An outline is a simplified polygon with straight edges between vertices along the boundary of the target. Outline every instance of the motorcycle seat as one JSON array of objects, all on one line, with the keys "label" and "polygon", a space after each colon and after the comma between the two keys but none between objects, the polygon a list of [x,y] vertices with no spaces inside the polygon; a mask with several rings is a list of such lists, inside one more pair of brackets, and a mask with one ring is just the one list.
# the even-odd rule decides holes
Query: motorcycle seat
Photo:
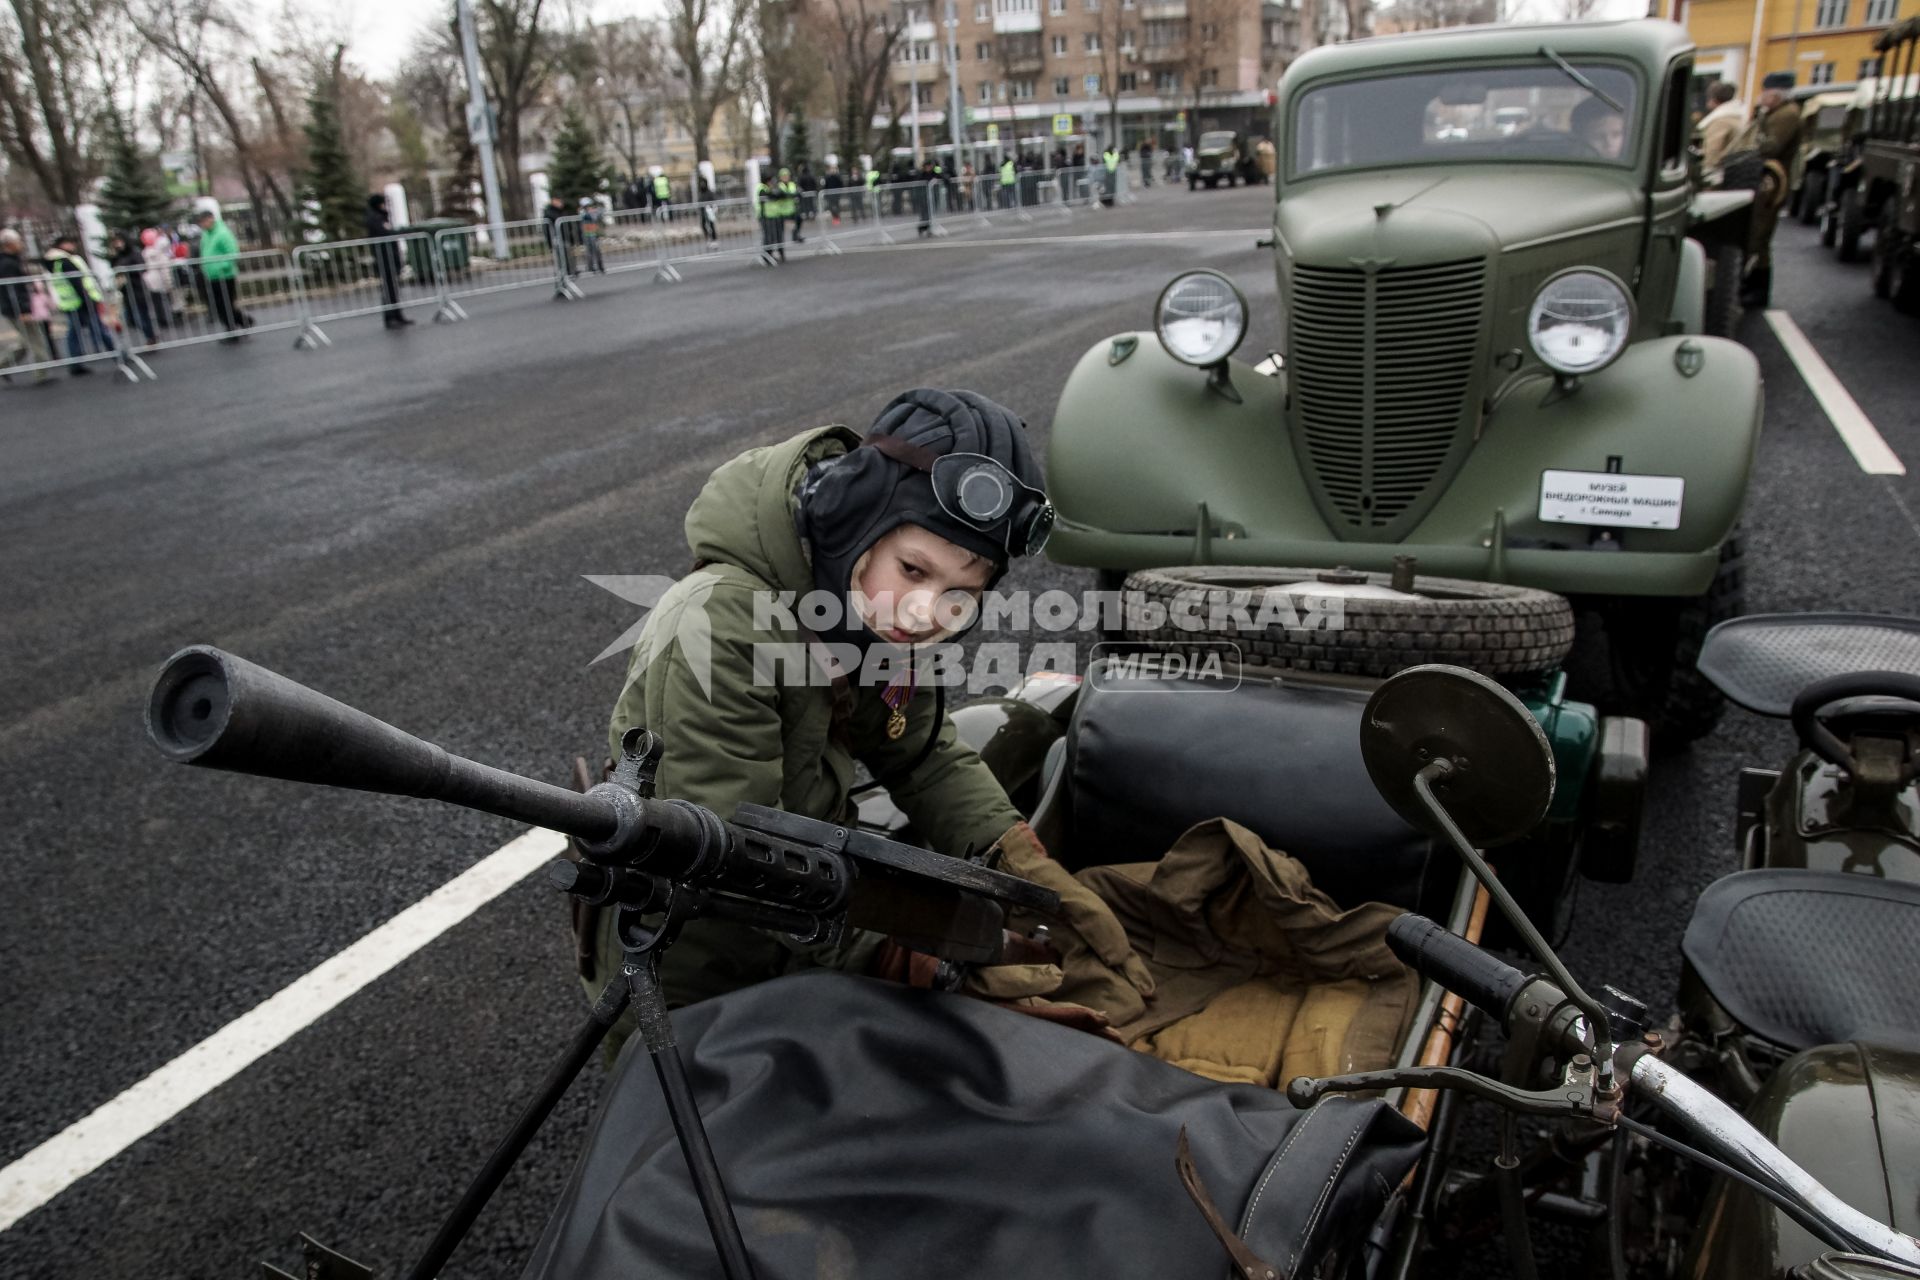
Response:
[{"label": "motorcycle seat", "polygon": [[1427,910],[1452,890],[1454,863],[1434,856],[1431,839],[1402,820],[1376,792],[1360,754],[1360,728],[1367,690],[1249,675],[1237,689],[1198,689],[1192,681],[1159,677],[1108,678],[1095,663],[1078,695],[1062,759],[1034,815],[1033,826],[1054,856],[1067,868],[1158,860],[1190,826],[1219,816],[1233,820],[1305,865],[1315,885],[1345,908],[1369,901]]},{"label": "motorcycle seat", "polygon": [[1791,1051],[1853,1040],[1920,1052],[1920,945],[1920,884],[1849,873],[1770,868],[1736,872],[1709,885],[1698,900],[1682,942],[1683,954],[1695,977],[1736,1022],[1754,1034]]}]

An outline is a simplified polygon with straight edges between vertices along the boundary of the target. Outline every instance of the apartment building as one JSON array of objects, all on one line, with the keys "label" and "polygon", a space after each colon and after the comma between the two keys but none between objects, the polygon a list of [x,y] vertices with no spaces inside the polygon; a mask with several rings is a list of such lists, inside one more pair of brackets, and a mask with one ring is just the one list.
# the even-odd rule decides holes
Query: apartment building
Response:
[{"label": "apartment building", "polygon": [[[1128,148],[1149,137],[1160,147],[1175,147],[1206,128],[1250,128],[1264,134],[1271,89],[1280,71],[1312,40],[1311,6],[1322,0],[951,0],[964,136],[977,144],[995,139],[1049,149],[1056,144],[1056,121],[1070,116],[1069,134],[1093,152],[1115,137]],[[923,146],[946,139],[949,101],[947,0],[901,0],[906,25],[898,59],[891,70],[903,134],[919,133]]]},{"label": "apartment building", "polygon": [[1854,82],[1877,73],[1879,61],[1872,46],[1875,37],[1895,22],[1920,12],[1920,0],[1662,0],[1663,15],[1686,26],[1698,47],[1696,74],[1733,83],[1744,101],[1754,102],[1763,75],[1778,71],[1792,71],[1799,85]]}]

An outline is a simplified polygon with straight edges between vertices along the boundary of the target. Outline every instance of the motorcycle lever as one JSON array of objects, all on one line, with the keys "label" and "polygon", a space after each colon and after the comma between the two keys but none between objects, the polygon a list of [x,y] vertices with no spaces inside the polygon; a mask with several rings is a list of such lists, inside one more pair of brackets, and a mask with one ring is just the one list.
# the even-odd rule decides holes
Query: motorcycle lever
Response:
[{"label": "motorcycle lever", "polygon": [[1431,1067],[1381,1070],[1326,1078],[1297,1077],[1288,1083],[1285,1095],[1294,1106],[1306,1109],[1324,1094],[1378,1090],[1404,1086],[1415,1088],[1454,1089],[1493,1103],[1515,1113],[1560,1118],[1595,1118],[1592,1064],[1577,1061],[1569,1065],[1560,1087],[1536,1092],[1520,1089],[1474,1072],[1452,1067]]}]

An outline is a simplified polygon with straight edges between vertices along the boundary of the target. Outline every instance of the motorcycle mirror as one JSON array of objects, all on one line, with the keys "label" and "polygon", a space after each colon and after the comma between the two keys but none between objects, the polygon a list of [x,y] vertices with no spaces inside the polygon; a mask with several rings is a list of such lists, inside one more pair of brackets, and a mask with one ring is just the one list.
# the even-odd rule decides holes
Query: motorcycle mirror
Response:
[{"label": "motorcycle mirror", "polygon": [[1514,695],[1484,675],[1449,665],[1424,665],[1406,669],[1382,683],[1369,700],[1362,718],[1361,747],[1366,767],[1377,790],[1405,821],[1443,841],[1448,837],[1416,792],[1414,777],[1440,759],[1450,766],[1431,788],[1465,838],[1481,848],[1508,843],[1530,833],[1544,817],[1554,793],[1555,769],[1551,747],[1539,723]]}]

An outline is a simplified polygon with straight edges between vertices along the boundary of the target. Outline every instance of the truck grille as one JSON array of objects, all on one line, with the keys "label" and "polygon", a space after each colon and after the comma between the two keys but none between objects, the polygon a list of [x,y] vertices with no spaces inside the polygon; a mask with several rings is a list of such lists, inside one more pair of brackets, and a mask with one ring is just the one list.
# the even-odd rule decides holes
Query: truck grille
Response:
[{"label": "truck grille", "polygon": [[1476,259],[1425,266],[1383,269],[1372,275],[1358,269],[1295,265],[1291,300],[1289,372],[1299,437],[1330,513],[1359,535],[1394,536],[1420,516],[1437,494],[1440,474],[1472,419],[1470,404],[1481,331],[1485,263]]}]

